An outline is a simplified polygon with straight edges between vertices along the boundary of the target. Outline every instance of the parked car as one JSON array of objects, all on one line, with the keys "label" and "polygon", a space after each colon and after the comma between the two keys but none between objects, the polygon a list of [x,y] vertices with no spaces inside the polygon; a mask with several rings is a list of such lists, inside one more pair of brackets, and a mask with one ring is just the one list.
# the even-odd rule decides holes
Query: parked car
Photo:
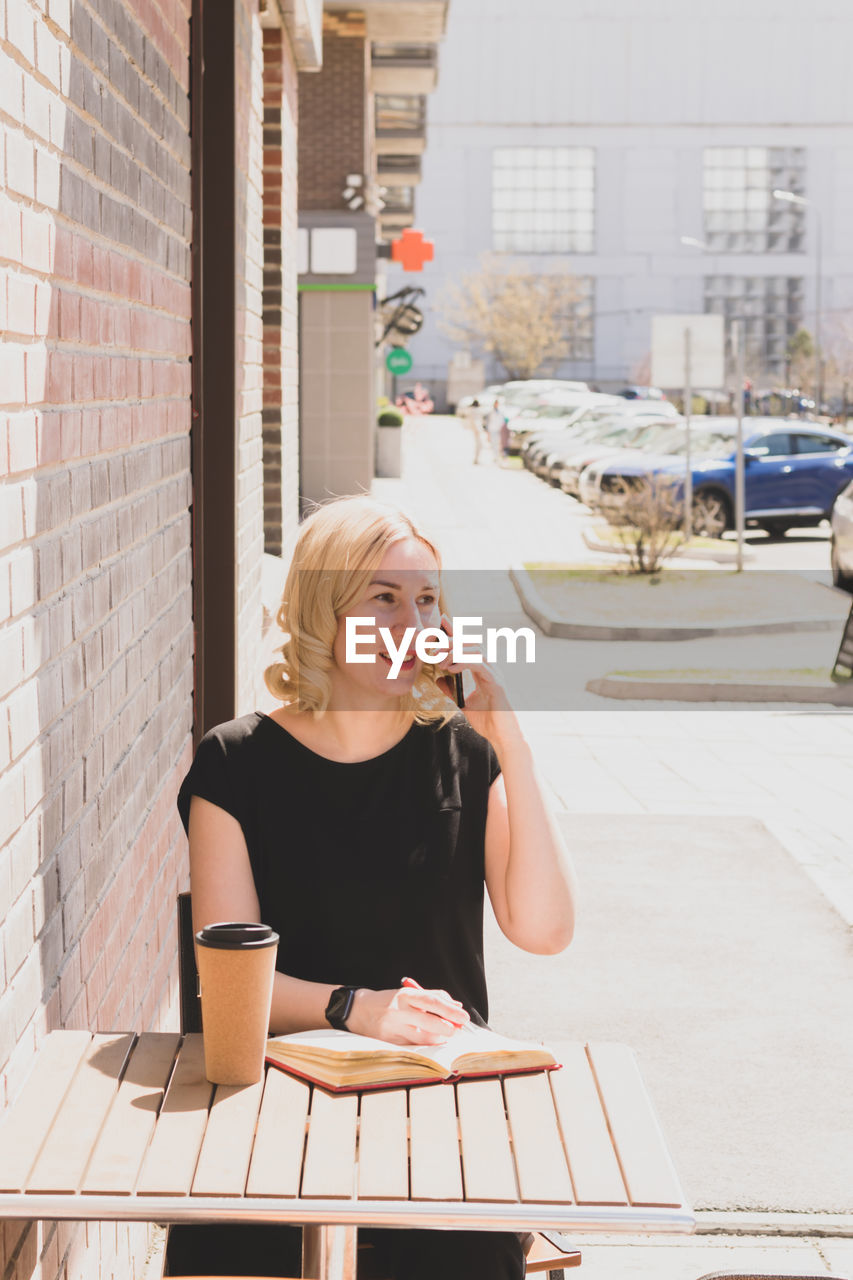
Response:
[{"label": "parked car", "polygon": [[592,463],[611,458],[626,451],[635,449],[660,453],[666,450],[670,434],[677,431],[677,420],[654,418],[648,419],[638,414],[633,420],[617,422],[597,439],[577,444],[570,449],[558,450],[552,464],[551,479],[569,495],[578,498],[580,494],[579,482],[582,472]]},{"label": "parked car", "polygon": [[[745,479],[745,521],[751,526],[758,526],[774,536],[782,536],[789,528],[814,526],[830,516],[839,495],[853,477],[853,438],[834,431],[776,418],[747,420],[744,425]],[[690,441],[693,494],[693,524],[696,532],[717,537],[733,525],[735,469],[735,421],[719,418],[691,429]],[[581,501],[596,508],[617,507],[624,501],[625,489],[643,476],[671,475],[680,491],[685,464],[686,438],[683,429],[676,440],[668,441],[666,453],[648,456],[643,454],[623,455],[591,464],[580,476]]]},{"label": "parked car", "polygon": [[831,521],[831,558],[832,578],[834,585],[853,591],[853,481],[837,496],[832,510]]},{"label": "parked car", "polygon": [[473,400],[477,399],[480,404],[490,404],[496,399],[500,399],[509,416],[528,408],[533,408],[549,396],[556,393],[562,393],[577,397],[590,394],[586,382],[551,379],[531,379],[529,380],[514,380],[506,383],[489,385],[475,395],[463,397],[457,406],[457,411],[470,406]]},{"label": "parked car", "polygon": [[595,393],[553,391],[540,397],[535,405],[527,407],[509,419],[509,453],[519,453],[532,433],[542,429],[560,426],[567,427],[573,425],[583,417],[593,415],[599,412],[609,414],[624,404],[618,398]]},{"label": "parked car", "polygon": [[594,440],[609,429],[610,422],[609,418],[603,420],[594,415],[586,416],[580,413],[567,420],[549,421],[547,426],[540,426],[529,433],[523,442],[521,452],[525,467],[540,475],[545,475],[545,460],[562,447],[569,448],[580,443]]},{"label": "parked car", "polygon": [[659,388],[646,385],[632,385],[625,388],[617,394],[630,401],[639,400],[647,400],[666,401],[666,397],[663,391]]}]

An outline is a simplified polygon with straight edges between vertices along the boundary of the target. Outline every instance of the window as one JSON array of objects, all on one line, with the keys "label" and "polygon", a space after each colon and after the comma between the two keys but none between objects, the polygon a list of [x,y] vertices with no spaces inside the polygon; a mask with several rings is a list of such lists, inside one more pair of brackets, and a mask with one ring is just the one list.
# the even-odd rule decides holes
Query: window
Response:
[{"label": "window", "polygon": [[528,147],[524,148],[496,148],[493,153],[492,192],[492,215],[493,247],[497,252],[520,253],[585,253],[594,251],[595,155],[593,148],[575,147]]},{"label": "window", "polygon": [[434,64],[436,60],[436,46],[432,44],[411,44],[388,42],[372,42],[372,60],[374,64],[407,62],[428,65]]},{"label": "window", "polygon": [[844,446],[840,440],[834,437],[808,434],[798,434],[794,437],[798,454],[810,454],[831,453],[839,451]]},{"label": "window", "polygon": [[704,210],[704,240],[712,250],[723,252],[765,253],[804,252],[804,206],[774,198],[772,192],[776,188],[804,195],[805,181],[805,149],[778,147],[708,147],[704,151],[703,206]]},{"label": "window", "polygon": [[425,95],[375,94],[375,120],[377,133],[423,134],[426,118]]},{"label": "window", "polygon": [[706,313],[722,314],[726,318],[727,344],[730,350],[730,331],[732,318],[742,320],[748,376],[755,377],[765,374],[784,379],[786,370],[788,342],[803,324],[804,306],[803,278],[771,276],[707,276],[704,282],[704,309]]},{"label": "window", "polygon": [[398,213],[412,213],[414,208],[414,188],[410,186],[395,186],[387,189],[383,197],[383,214]]},{"label": "window", "polygon": [[794,451],[792,437],[788,432],[774,432],[755,440],[750,447],[751,450],[760,450],[762,456],[772,457],[783,456],[790,456]]}]

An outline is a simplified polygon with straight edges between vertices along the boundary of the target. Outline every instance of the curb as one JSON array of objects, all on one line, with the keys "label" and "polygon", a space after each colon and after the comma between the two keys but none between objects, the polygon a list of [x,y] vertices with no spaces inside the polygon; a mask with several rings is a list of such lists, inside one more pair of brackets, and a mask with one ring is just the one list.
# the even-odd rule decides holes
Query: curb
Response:
[{"label": "curb", "polygon": [[512,565],[510,569],[510,578],[518,594],[524,611],[546,635],[556,638],[584,640],[633,641],[680,641],[720,636],[729,637],[802,632],[823,632],[837,630],[840,624],[838,619],[828,617],[803,620],[793,619],[718,626],[626,626],[568,622],[551,614],[549,606],[537,590],[523,566]]},{"label": "curb", "polygon": [[853,1238],[853,1215],[833,1213],[733,1211],[700,1210],[695,1212],[696,1222],[695,1235],[748,1236]]},{"label": "curb", "polygon": [[615,699],[695,702],[758,703],[808,703],[853,706],[853,689],[838,685],[831,686],[736,682],[732,681],[698,681],[660,680],[615,676],[607,676],[590,680],[585,687],[588,692]]},{"label": "curb", "polygon": [[[725,551],[718,553],[706,548],[695,548],[686,552],[683,547],[679,547],[673,552],[672,559],[680,558],[688,560],[705,560],[722,564],[737,564],[737,553]],[[589,549],[599,552],[623,556],[627,553],[620,548],[598,540],[583,529],[581,535],[584,542]],[[744,553],[744,563],[755,559],[754,554]]]}]

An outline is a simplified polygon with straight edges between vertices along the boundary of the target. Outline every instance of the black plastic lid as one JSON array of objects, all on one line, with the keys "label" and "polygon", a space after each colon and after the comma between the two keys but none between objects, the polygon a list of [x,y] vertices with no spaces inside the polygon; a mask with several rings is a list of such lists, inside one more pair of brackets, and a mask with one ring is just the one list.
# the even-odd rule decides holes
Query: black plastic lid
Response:
[{"label": "black plastic lid", "polygon": [[195,934],[198,945],[223,949],[259,948],[277,945],[279,941],[279,935],[272,930],[270,926],[255,922],[225,922],[211,924]]}]

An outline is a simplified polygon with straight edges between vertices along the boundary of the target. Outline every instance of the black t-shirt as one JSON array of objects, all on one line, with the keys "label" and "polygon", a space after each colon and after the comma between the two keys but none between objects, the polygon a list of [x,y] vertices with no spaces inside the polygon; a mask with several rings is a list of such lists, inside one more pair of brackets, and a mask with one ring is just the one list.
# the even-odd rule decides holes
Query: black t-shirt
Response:
[{"label": "black t-shirt", "polygon": [[396,987],[408,975],[425,987],[444,989],[461,1001],[476,1022],[487,1021],[488,1007],[483,957],[484,844],[489,788],[501,770],[491,745],[472,729],[461,712],[441,728],[414,724],[402,740],[378,757],[354,763],[332,761],[310,750],[269,716],[253,713],[216,727],[203,738],[178,796],[178,806],[186,828],[192,795],[198,795],[234,815],[244,831],[263,920],[280,934],[277,969],[304,980],[382,989]]}]

